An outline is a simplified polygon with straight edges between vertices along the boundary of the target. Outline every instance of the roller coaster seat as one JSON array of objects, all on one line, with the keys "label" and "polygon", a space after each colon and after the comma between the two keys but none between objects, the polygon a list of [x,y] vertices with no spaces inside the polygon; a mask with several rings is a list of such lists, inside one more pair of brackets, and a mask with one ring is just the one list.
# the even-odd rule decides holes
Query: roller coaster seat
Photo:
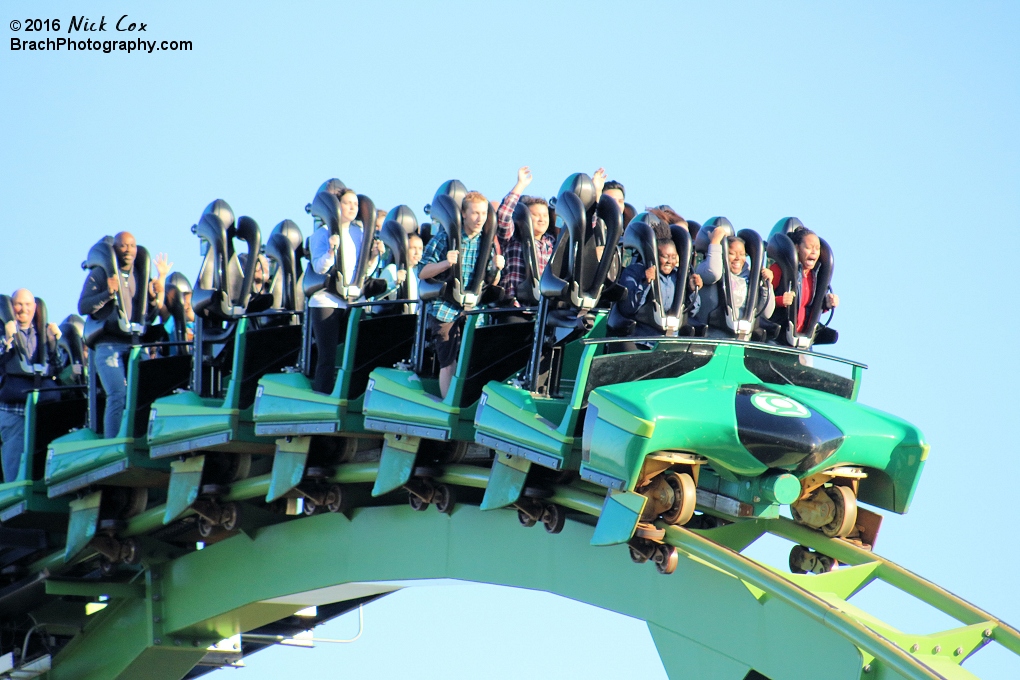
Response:
[{"label": "roller coaster seat", "polygon": [[398,205],[390,210],[385,217],[385,222],[393,221],[400,225],[406,235],[418,233],[419,229],[419,225],[415,214],[411,208],[406,205]]},{"label": "roller coaster seat", "polygon": [[[364,432],[361,414],[363,398],[372,369],[410,360],[417,316],[406,312],[403,304],[384,301],[370,307],[365,303],[355,303],[350,306],[346,326],[342,332],[338,375],[332,393],[327,395],[313,392],[308,377],[299,372],[265,375],[259,382],[253,413],[256,434],[280,436],[315,434],[348,434]],[[395,220],[388,220],[383,226],[380,234],[397,265],[406,266],[407,237],[403,227]],[[397,300],[403,299],[403,294],[398,294]]]},{"label": "roller coaster seat", "polygon": [[148,359],[147,348],[135,346],[129,349],[127,359],[127,400],[118,432],[104,436],[100,429],[102,409],[99,382],[94,370],[89,370],[89,426],[55,439],[50,445],[47,455],[45,478],[49,497],[59,497],[94,485],[139,486],[165,480],[166,464],[161,461],[152,461],[147,454],[145,434],[152,404],[158,398],[187,386],[191,372],[191,357],[184,355]]}]

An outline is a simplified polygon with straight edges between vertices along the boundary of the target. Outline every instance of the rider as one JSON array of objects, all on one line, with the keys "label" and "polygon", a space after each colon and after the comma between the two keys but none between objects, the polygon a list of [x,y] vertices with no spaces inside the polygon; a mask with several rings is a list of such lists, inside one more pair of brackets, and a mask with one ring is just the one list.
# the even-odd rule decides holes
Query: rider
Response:
[{"label": "rider", "polygon": [[[638,337],[651,337],[664,335],[664,330],[654,322],[653,312],[654,302],[651,298],[652,284],[656,275],[656,268],[653,263],[645,263],[636,260],[622,271],[619,283],[626,288],[626,295],[616,303],[615,310],[622,318],[636,322],[631,335]],[[683,294],[683,282],[678,280],[679,256],[674,243],[670,240],[657,240],[658,260],[658,278],[662,309],[671,309],[676,294]],[[621,351],[634,351],[639,347],[630,340],[614,344]]]},{"label": "rider", "polygon": [[[417,272],[417,265],[421,261],[423,252],[423,243],[421,237],[416,233],[407,235],[407,278],[403,270],[398,270],[396,264],[392,262],[388,264],[381,270],[379,277],[387,283],[387,292],[384,296],[380,296],[380,299],[388,298],[395,299],[396,289],[409,277],[409,283],[407,293],[407,299],[418,299],[419,283]],[[409,313],[416,313],[419,306],[416,303],[409,305]]]},{"label": "rider", "polygon": [[[461,271],[464,285],[468,286],[478,276],[484,276],[489,265],[497,270],[492,283],[498,283],[505,261],[503,256],[494,252],[491,259],[478,252],[482,231],[490,206],[485,196],[475,190],[465,195],[461,205],[462,221],[461,240],[464,253]],[[430,303],[428,320],[432,333],[434,346],[440,366],[439,378],[441,394],[445,398],[451,381],[456,372],[464,316],[462,306],[450,301],[438,300]],[[441,275],[458,262],[460,251],[448,249],[448,238],[445,230],[439,230],[427,244],[417,270],[419,279],[430,279]]]},{"label": "rider", "polygon": [[[737,316],[743,315],[746,305],[750,271],[748,266],[744,240],[737,237],[729,237],[725,267],[723,262],[722,241],[727,235],[726,229],[716,228],[712,233],[706,256],[697,269],[706,287],[710,287],[716,295],[706,292],[703,296],[704,305],[699,315],[703,321],[707,321],[712,312],[725,302],[718,288],[712,285],[720,283],[725,269],[729,277],[729,287],[732,305]],[[762,310],[758,316],[766,319],[773,313],[776,301],[771,284],[774,274],[770,269],[761,269],[761,279],[763,283],[764,299]]]},{"label": "rider", "polygon": [[[149,272],[140,272],[147,287],[149,318],[141,319],[140,310],[134,310],[137,281],[133,266],[137,253],[137,244],[134,236],[128,232],[120,232],[114,238],[113,247],[119,272],[114,276],[107,278],[102,268],[93,266],[87,277],[78,304],[79,313],[100,321],[122,312],[126,318],[133,323],[148,324],[162,308],[164,300],[164,280],[172,265],[162,253],[154,260],[159,276],[149,280]],[[98,375],[106,395],[106,406],[104,418],[104,436],[108,438],[117,436],[126,400],[126,368],[120,356],[131,347],[126,339],[104,330],[95,343],[95,363]],[[125,292],[118,298],[123,301],[124,309],[119,309],[117,290]]]},{"label": "rider", "polygon": [[525,275],[525,261],[522,245],[514,236],[513,212],[519,201],[527,205],[530,213],[535,246],[535,252],[538,270],[535,274],[539,279],[552,254],[556,239],[549,231],[550,219],[548,202],[540,197],[520,196],[533,179],[529,166],[525,166],[519,169],[517,183],[502,201],[497,210],[497,237],[506,261],[506,267],[501,282],[505,292],[506,299],[516,305],[516,290]]},{"label": "rider", "polygon": [[[364,226],[357,219],[359,200],[355,190],[344,187],[337,192],[340,208],[340,234],[331,234],[328,224],[320,224],[310,238],[311,266],[317,274],[327,274],[335,263],[342,239],[343,270],[353,278],[359,260],[363,239]],[[332,391],[335,380],[335,357],[339,341],[341,329],[346,322],[347,301],[325,288],[314,293],[308,300],[311,315],[312,329],[318,354],[313,379],[312,387],[314,391],[327,394]]]},{"label": "rider", "polygon": [[37,383],[35,375],[27,375],[20,365],[42,364],[46,358],[50,366],[58,366],[57,343],[61,335],[57,326],[50,322],[46,327],[46,336],[41,343],[34,323],[36,315],[36,300],[28,289],[18,289],[12,296],[14,319],[5,323],[0,341],[0,439],[2,443],[2,469],[4,482],[14,481],[17,477],[24,446],[24,418],[26,398],[29,393],[43,385],[55,385],[55,379],[51,376],[41,378]]},{"label": "rider", "polygon": [[[801,280],[801,298],[798,302],[796,310],[797,319],[796,326],[796,333],[803,332],[808,309],[815,293],[816,267],[820,256],[821,244],[818,235],[805,227],[800,227],[788,235],[796,247],[800,269],[798,273]],[[796,294],[792,291],[788,291],[775,298],[775,306],[785,308],[794,305]],[[823,305],[825,311],[839,306],[839,299],[836,294],[827,292]],[[773,285],[778,284],[781,276],[781,271],[778,264],[774,264],[770,267]]]}]

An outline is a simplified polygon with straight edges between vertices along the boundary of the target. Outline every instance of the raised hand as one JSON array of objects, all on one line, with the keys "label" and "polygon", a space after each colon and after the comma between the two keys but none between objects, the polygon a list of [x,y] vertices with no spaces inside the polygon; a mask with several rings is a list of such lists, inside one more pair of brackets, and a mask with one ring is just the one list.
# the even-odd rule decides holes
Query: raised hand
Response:
[{"label": "raised hand", "polygon": [[158,277],[161,281],[164,279],[173,267],[173,263],[168,261],[168,257],[166,253],[159,253],[156,258],[154,263],[158,273]]},{"label": "raised hand", "polygon": [[600,167],[593,173],[592,179],[595,186],[597,195],[601,195],[604,186],[607,180],[607,174],[604,168]]},{"label": "raised hand", "polygon": [[517,183],[515,189],[515,193],[519,193],[529,186],[533,178],[529,166],[523,166],[518,170]]}]

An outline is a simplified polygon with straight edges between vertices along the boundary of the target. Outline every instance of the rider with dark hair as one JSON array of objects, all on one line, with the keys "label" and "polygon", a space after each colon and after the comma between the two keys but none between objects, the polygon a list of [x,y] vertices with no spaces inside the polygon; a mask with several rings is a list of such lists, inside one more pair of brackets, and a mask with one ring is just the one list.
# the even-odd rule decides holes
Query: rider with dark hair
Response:
[{"label": "rider with dark hair", "polygon": [[513,213],[519,201],[529,208],[535,247],[535,253],[538,270],[535,275],[540,278],[552,254],[556,240],[554,235],[549,233],[550,219],[548,202],[544,198],[520,195],[532,181],[530,169],[526,165],[518,170],[518,182],[502,201],[497,210],[497,236],[500,247],[506,259],[506,265],[501,281],[507,299],[516,302],[517,287],[525,276],[526,268],[522,243],[514,237]]},{"label": "rider with dark hair", "polygon": [[[796,248],[798,257],[801,297],[800,301],[795,301],[796,293],[789,291],[776,295],[775,304],[777,308],[787,308],[796,304],[796,332],[803,332],[808,310],[816,293],[815,284],[817,271],[815,267],[818,262],[821,250],[821,243],[816,233],[802,226],[790,233],[789,237]],[[839,301],[837,294],[825,292],[826,297],[823,303],[823,311],[838,307]],[[780,285],[781,271],[778,264],[773,264],[770,268],[773,273],[773,286]]]}]

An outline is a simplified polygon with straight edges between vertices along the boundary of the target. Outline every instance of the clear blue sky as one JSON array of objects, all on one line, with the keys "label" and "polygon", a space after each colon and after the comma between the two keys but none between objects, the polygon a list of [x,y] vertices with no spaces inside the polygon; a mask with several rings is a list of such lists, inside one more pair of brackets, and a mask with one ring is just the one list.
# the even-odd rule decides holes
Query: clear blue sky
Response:
[{"label": "clear blue sky", "polygon": [[[843,301],[834,321],[842,336],[833,353],[870,363],[861,400],[919,424],[933,448],[910,514],[886,518],[878,551],[1013,623],[1020,623],[1020,594],[1011,581],[1017,560],[1013,504],[1020,472],[1016,439],[1016,247],[1020,209],[1020,7],[1015,3],[736,3],[286,3],[271,9],[250,2],[8,2],[0,68],[3,180],[0,184],[0,291],[29,286],[59,318],[72,311],[83,277],[79,264],[98,237],[128,228],[152,251],[164,251],[190,277],[198,267],[198,243],[189,230],[207,202],[220,197],[267,229],[286,217],[309,227],[302,209],[322,180],[336,175],[384,207],[406,202],[418,212],[441,181],[455,177],[497,199],[513,185],[518,166],[532,166],[535,192],[550,196],[567,173],[605,166],[635,206],[669,203],[692,220],[725,214],[737,226],[766,232],[778,218],[794,214],[830,241],[836,256],[835,288]],[[593,639],[635,672],[662,675],[643,624],[543,595],[471,585],[405,591],[366,609],[366,635],[353,646],[262,652],[237,678],[276,678],[283,663],[333,676],[364,676],[385,656],[386,675],[409,674],[425,658],[438,665],[470,648],[479,659],[490,658],[537,613],[574,648]],[[148,24],[148,39],[194,41],[194,51],[121,54],[10,52],[10,19],[68,18],[82,13],[111,22],[124,13]],[[531,653],[508,658],[493,677],[605,675],[606,657],[570,655],[536,643]],[[1017,677],[1020,665],[984,651],[967,666],[984,677]],[[872,597],[870,604],[885,619],[926,628],[925,614]],[[347,617],[319,634],[342,638],[357,626]],[[417,620],[418,607],[447,612],[435,626]],[[442,671],[450,678],[475,678],[476,671],[458,664]]]}]

